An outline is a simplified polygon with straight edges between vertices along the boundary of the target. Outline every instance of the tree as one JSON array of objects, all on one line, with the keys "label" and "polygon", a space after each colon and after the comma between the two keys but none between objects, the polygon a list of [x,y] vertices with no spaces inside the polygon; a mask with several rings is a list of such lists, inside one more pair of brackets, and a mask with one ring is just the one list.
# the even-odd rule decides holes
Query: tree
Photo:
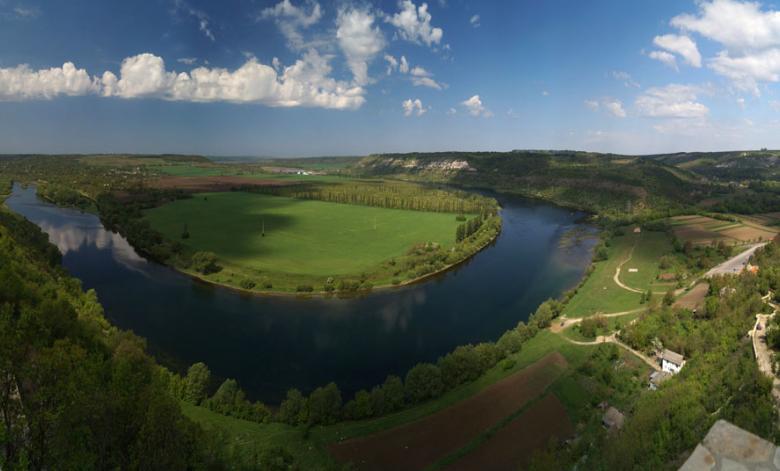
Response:
[{"label": "tree", "polygon": [[311,424],[332,424],[337,421],[341,413],[342,399],[340,391],[336,384],[332,382],[325,386],[315,389],[309,397],[307,404],[308,416],[308,422]]},{"label": "tree", "polygon": [[285,400],[281,403],[278,414],[278,417],[280,421],[288,424],[295,425],[305,422],[307,420],[306,407],[306,400],[298,389],[293,388],[293,389],[288,390]]},{"label": "tree", "polygon": [[206,398],[207,387],[210,380],[210,372],[207,366],[202,361],[194,364],[189,368],[184,385],[184,399],[187,401],[197,405]]},{"label": "tree", "polygon": [[212,252],[196,252],[192,257],[191,264],[192,268],[198,272],[206,275],[218,272],[223,268],[217,263],[217,256]]},{"label": "tree", "polygon": [[406,396],[415,402],[422,401],[426,399],[437,397],[443,392],[444,386],[440,369],[435,365],[428,363],[420,363],[407,372],[405,382],[405,388]]},{"label": "tree", "polygon": [[675,294],[674,289],[669,289],[664,296],[663,300],[663,304],[666,306],[671,306],[675,301]]}]

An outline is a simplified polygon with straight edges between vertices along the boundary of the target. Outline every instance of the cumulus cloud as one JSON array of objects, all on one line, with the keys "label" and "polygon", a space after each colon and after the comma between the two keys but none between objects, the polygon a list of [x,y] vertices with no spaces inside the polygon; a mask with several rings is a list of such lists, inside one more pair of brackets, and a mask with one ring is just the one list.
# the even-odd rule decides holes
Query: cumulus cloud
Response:
[{"label": "cumulus cloud", "polygon": [[37,70],[33,70],[27,65],[21,65],[10,68],[0,68],[0,101],[13,101],[51,99],[61,95],[74,96],[98,93],[101,87],[99,80],[90,76],[85,69],[79,69],[71,62],[66,62],[60,67]]},{"label": "cumulus cloud", "polygon": [[423,86],[440,90],[444,87],[439,83],[432,78],[432,74],[423,68],[419,66],[415,66],[408,72],[411,76],[411,81],[414,86]]},{"label": "cumulus cloud", "polygon": [[400,11],[392,16],[386,18],[386,21],[396,27],[401,38],[412,42],[423,43],[429,46],[440,44],[443,34],[443,29],[431,26],[432,15],[428,12],[428,7],[427,3],[423,3],[418,7],[410,0],[400,0],[399,5]]},{"label": "cumulus cloud", "polygon": [[420,99],[408,99],[402,102],[402,107],[404,111],[404,115],[408,117],[414,115],[418,116],[422,116],[427,110],[423,105]]},{"label": "cumulus cloud", "polygon": [[317,23],[322,18],[322,11],[319,3],[315,1],[310,0],[305,3],[308,10],[304,7],[296,6],[289,0],[283,0],[272,7],[264,8],[259,15],[258,20],[273,19],[275,23],[288,41],[288,46],[295,50],[303,49],[306,45],[301,31]]},{"label": "cumulus cloud", "polygon": [[586,107],[595,112],[603,109],[605,111],[615,117],[621,118],[625,118],[627,114],[621,101],[613,98],[603,98],[599,100],[586,100],[584,103]]},{"label": "cumulus cloud", "polygon": [[198,20],[199,29],[203,34],[213,42],[216,39],[210,27],[210,19],[206,13],[191,6],[183,0],[174,0],[174,11],[182,11]]},{"label": "cumulus cloud", "polygon": [[780,81],[780,12],[770,9],[765,9],[759,2],[742,2],[734,0],[711,0],[698,3],[699,11],[695,14],[684,14],[674,17],[671,21],[671,25],[683,31],[695,33],[720,44],[723,48],[716,56],[708,61],[708,65],[716,72],[732,80],[738,88],[751,91],[756,95],[760,94],[758,83]]},{"label": "cumulus cloud", "polygon": [[647,117],[688,119],[695,118],[705,118],[710,110],[703,104],[697,101],[698,94],[702,91],[699,87],[679,84],[671,84],[664,87],[658,87],[650,88],[637,98],[635,102],[636,107],[640,114]]},{"label": "cumulus cloud", "polygon": [[343,9],[338,12],[336,37],[345,56],[350,69],[353,74],[355,84],[361,86],[369,83],[368,70],[369,62],[385,47],[385,39],[380,29],[374,25],[375,17],[370,11],[358,9]]},{"label": "cumulus cloud", "polygon": [[491,117],[492,113],[484,106],[479,95],[475,95],[460,103],[464,107],[465,107],[469,114],[476,117]]},{"label": "cumulus cloud", "polygon": [[410,67],[408,62],[405,56],[401,56],[401,59],[399,69],[400,72],[405,74],[409,72]]},{"label": "cumulus cloud", "polygon": [[147,53],[126,58],[122,62],[118,76],[108,70],[100,78],[92,77],[83,69],[78,69],[71,63],[65,63],[62,67],[35,71],[24,65],[12,68],[0,68],[0,99],[7,100],[47,99],[60,95],[80,95],[95,94],[126,99],[153,98],[175,101],[253,103],[276,107],[294,107],[301,106],[337,109],[356,109],[365,102],[365,90],[361,87],[330,78],[331,68],[327,59],[311,49],[292,65],[277,69],[259,62],[253,56],[236,70],[217,68],[198,67],[188,72],[168,71],[162,57]]},{"label": "cumulus cloud", "polygon": [[384,58],[387,63],[388,63],[386,72],[389,76],[394,70],[397,70],[399,65],[398,60],[393,56],[385,53]]},{"label": "cumulus cloud", "polygon": [[690,65],[694,67],[701,67],[701,55],[695,42],[687,36],[669,34],[657,36],[653,40],[655,45],[665,50],[679,55]]},{"label": "cumulus cloud", "polygon": [[676,70],[678,69],[675,56],[669,52],[663,51],[654,50],[649,53],[648,56],[653,59],[662,62],[663,64]]}]

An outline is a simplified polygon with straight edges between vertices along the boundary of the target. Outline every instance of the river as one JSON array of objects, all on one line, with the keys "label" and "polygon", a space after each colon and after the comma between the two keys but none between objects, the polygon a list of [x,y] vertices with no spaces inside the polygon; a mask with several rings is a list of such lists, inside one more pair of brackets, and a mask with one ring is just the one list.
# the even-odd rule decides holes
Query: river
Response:
[{"label": "river", "polygon": [[291,386],[306,392],[334,380],[347,398],[358,389],[381,383],[388,374],[402,374],[417,362],[432,361],[459,345],[492,340],[530,315],[543,300],[557,296],[577,283],[589,264],[594,237],[570,237],[572,231],[593,235],[596,230],[579,222],[583,214],[543,203],[504,195],[494,195],[502,205],[503,231],[494,244],[454,270],[419,284],[348,299],[243,296],[230,290],[200,283],[167,267],[144,260],[120,235],[104,230],[97,216],[52,205],[37,198],[34,188],[15,184],[6,205],[42,228],[63,254],[63,266],[87,288],[95,289],[109,319],[115,326],[130,330],[147,339],[149,351],[164,365],[183,372],[193,362],[204,361],[217,378],[235,378],[251,398],[277,404]]}]

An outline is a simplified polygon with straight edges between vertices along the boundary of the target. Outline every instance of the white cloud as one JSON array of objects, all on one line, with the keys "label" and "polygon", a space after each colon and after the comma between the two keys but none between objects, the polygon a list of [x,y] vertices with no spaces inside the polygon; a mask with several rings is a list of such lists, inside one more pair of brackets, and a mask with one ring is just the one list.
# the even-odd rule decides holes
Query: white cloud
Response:
[{"label": "white cloud", "polygon": [[760,3],[754,2],[742,2],[731,0],[716,0],[699,2],[699,15],[683,14],[675,17],[671,20],[671,24],[680,29],[698,33],[722,44],[730,50],[739,51],[746,51],[780,46],[780,13],[774,10],[764,11]]},{"label": "white cloud", "polygon": [[695,42],[687,36],[676,35],[672,34],[665,34],[667,35],[657,36],[653,39],[655,45],[665,50],[679,55],[690,65],[697,68],[701,67],[701,55]]},{"label": "white cloud", "polygon": [[411,76],[411,80],[414,86],[423,86],[440,90],[444,87],[439,83],[432,78],[432,74],[423,68],[419,66],[414,66],[409,72]]},{"label": "white cloud", "polygon": [[388,64],[386,72],[389,76],[394,70],[397,70],[399,65],[397,59],[393,56],[385,53],[384,58],[385,60]]},{"label": "white cloud", "polygon": [[13,8],[13,13],[17,18],[28,19],[32,19],[37,18],[40,14],[40,10],[36,7],[30,7],[18,5]]},{"label": "white cloud", "polygon": [[615,79],[623,82],[626,87],[640,88],[640,84],[634,80],[630,74],[624,71],[612,71],[611,75]]},{"label": "white cloud", "polygon": [[542,96],[548,96],[550,95],[549,91],[545,90],[544,90],[541,92]]},{"label": "white cloud", "polygon": [[491,117],[492,113],[484,106],[479,95],[475,95],[460,103],[464,106],[471,115],[477,117]]},{"label": "white cloud", "polygon": [[611,114],[616,117],[621,118],[626,118],[626,113],[624,109],[621,101],[616,99],[606,99],[603,103],[604,108]]},{"label": "white cloud", "polygon": [[675,56],[673,54],[663,51],[654,50],[649,53],[648,56],[653,59],[662,62],[663,64],[676,70],[678,69]]},{"label": "white cloud", "polygon": [[401,56],[401,59],[399,69],[400,72],[405,74],[409,72],[410,67],[408,62],[405,56]]},{"label": "white cloud", "polygon": [[585,100],[584,103],[590,110],[595,112],[603,109],[614,117],[625,118],[627,114],[621,101],[613,98],[604,98],[599,100]]},{"label": "white cloud", "polygon": [[457,114],[457,110],[454,108],[450,107],[447,112],[447,115],[453,115]]},{"label": "white cloud", "polygon": [[306,2],[309,12],[304,8],[295,5],[289,0],[283,0],[272,7],[264,8],[257,19],[273,19],[288,42],[288,46],[295,50],[300,50],[306,47],[306,43],[304,40],[301,30],[309,27],[317,23],[322,18],[322,11],[318,2],[310,0]]},{"label": "white cloud", "polygon": [[318,107],[336,109],[356,109],[365,102],[365,89],[330,78],[331,68],[326,58],[311,49],[291,66],[281,68],[279,73],[275,68],[261,63],[252,57],[236,70],[201,67],[185,72],[168,71],[162,58],[148,52],[123,59],[118,76],[110,71],[104,72],[101,78],[92,77],[83,69],[78,69],[71,63],[65,63],[62,67],[35,71],[24,65],[11,68],[0,68],[0,100],[49,99],[59,95],[76,95],[99,94],[127,99],[142,98],[155,98],[174,101],[252,103],[276,107]]},{"label": "white cloud", "polygon": [[470,23],[472,27],[477,28],[481,26],[480,20],[480,16],[479,14],[475,14],[470,18],[469,23]]},{"label": "white cloud", "polygon": [[96,78],[90,77],[85,69],[79,69],[71,62],[67,62],[60,67],[38,70],[33,70],[27,65],[21,65],[11,68],[0,68],[0,101],[9,101],[51,99],[60,95],[76,96],[97,93],[100,89],[100,83]]},{"label": "white cloud", "polygon": [[192,65],[196,63],[197,59],[195,58],[185,57],[183,58],[179,58],[178,57],[177,62],[187,65]]},{"label": "white cloud", "polygon": [[732,0],[712,0],[698,2],[699,10],[696,14],[684,14],[674,17],[671,21],[672,26],[684,31],[698,34],[720,44],[723,48],[716,56],[708,61],[708,65],[717,73],[731,79],[739,89],[752,91],[755,95],[760,94],[759,82],[777,82],[780,78],[780,11],[765,8],[759,2],[743,2]]},{"label": "white cloud", "polygon": [[414,115],[418,116],[422,116],[427,110],[423,105],[420,99],[408,99],[402,102],[402,106],[404,110],[404,115],[408,117]]},{"label": "white cloud", "polygon": [[210,27],[210,19],[206,13],[200,10],[191,7],[188,3],[183,0],[174,0],[174,7],[175,11],[183,11],[194,18],[198,21],[199,29],[203,34],[212,41],[215,41],[215,37]]},{"label": "white cloud", "polygon": [[589,108],[592,111],[597,111],[600,109],[600,105],[599,101],[595,100],[585,100],[584,102],[585,106]]},{"label": "white cloud", "polygon": [[647,117],[688,119],[695,118],[705,118],[710,110],[703,104],[696,101],[701,89],[695,86],[675,84],[671,84],[664,87],[658,87],[650,88],[636,99],[635,104],[640,114]]},{"label": "white cloud", "polygon": [[345,55],[356,84],[361,86],[369,83],[368,72],[368,65],[375,55],[379,53],[385,46],[385,39],[379,28],[374,25],[375,16],[367,10],[351,9],[339,10],[337,21],[337,27],[336,36],[340,46]]},{"label": "white cloud", "polygon": [[440,43],[443,35],[443,29],[431,26],[432,15],[428,12],[428,7],[427,3],[423,3],[418,7],[410,0],[400,0],[399,5],[400,11],[392,16],[387,18],[386,21],[396,27],[401,38],[410,41],[419,43],[422,42],[429,46]]}]

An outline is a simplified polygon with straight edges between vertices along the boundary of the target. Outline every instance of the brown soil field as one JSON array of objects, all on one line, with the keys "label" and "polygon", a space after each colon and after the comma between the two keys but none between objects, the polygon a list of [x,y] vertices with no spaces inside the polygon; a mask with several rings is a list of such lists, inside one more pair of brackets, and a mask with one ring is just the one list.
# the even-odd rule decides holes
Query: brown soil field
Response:
[{"label": "brown soil field", "polygon": [[746,242],[756,240],[760,238],[763,240],[771,240],[776,234],[776,233],[754,227],[746,226],[742,226],[742,227],[724,230],[720,234]]},{"label": "brown soil field", "polygon": [[476,449],[472,451],[459,460],[444,468],[449,471],[465,471],[474,470],[489,471],[493,470],[499,471],[520,469],[529,463],[534,451],[545,447],[553,437],[560,441],[573,434],[574,428],[562,403],[554,394],[549,394],[534,404]]},{"label": "brown soil field", "polygon": [[674,307],[676,307],[693,310],[695,309],[699,309],[703,306],[703,302],[708,292],[709,288],[708,283],[699,283],[692,289],[681,297],[674,303]]},{"label": "brown soil field", "polygon": [[149,186],[162,189],[178,189],[195,192],[215,192],[228,191],[235,189],[256,186],[279,186],[290,185],[290,182],[270,179],[259,179],[247,177],[230,176],[188,177],[172,176],[168,176],[149,181]]},{"label": "brown soil field", "polygon": [[529,401],[541,395],[567,366],[567,361],[560,353],[554,352],[522,370],[490,386],[473,396],[417,421],[372,435],[353,439],[330,445],[330,452],[340,463],[352,462],[355,469],[376,470],[416,470],[424,468],[464,447],[482,433],[521,408]]},{"label": "brown soil field", "polygon": [[685,242],[689,241],[695,244],[710,244],[713,240],[718,241],[723,240],[727,241],[730,239],[720,233],[706,230],[696,226],[689,226],[677,226],[673,231],[676,237]]}]

